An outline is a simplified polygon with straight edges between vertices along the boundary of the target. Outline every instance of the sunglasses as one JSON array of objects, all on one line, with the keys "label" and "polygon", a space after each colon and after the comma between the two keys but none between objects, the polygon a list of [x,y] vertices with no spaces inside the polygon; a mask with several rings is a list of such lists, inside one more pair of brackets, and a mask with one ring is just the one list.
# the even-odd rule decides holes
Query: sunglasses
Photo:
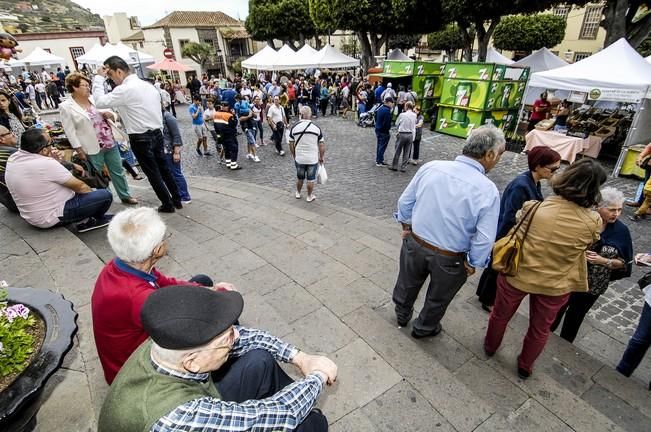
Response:
[{"label": "sunglasses", "polygon": [[555,166],[551,167],[544,167],[548,169],[549,169],[551,173],[553,173],[560,169],[560,166]]}]

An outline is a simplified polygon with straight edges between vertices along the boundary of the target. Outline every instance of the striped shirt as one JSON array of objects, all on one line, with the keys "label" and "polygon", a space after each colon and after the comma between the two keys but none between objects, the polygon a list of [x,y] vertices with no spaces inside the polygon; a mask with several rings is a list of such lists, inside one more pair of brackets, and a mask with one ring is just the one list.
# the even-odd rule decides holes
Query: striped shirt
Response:
[{"label": "striped shirt", "polygon": [[[204,397],[192,400],[178,407],[154,423],[150,432],[186,431],[195,430],[220,432],[243,431],[292,431],[303,422],[314,406],[325,383],[319,374],[310,374],[302,380],[293,383],[269,398],[261,400],[250,400],[240,403],[230,402],[210,397]],[[241,327],[237,327],[241,336],[236,340],[230,353],[230,357],[238,357],[254,349],[263,349],[268,351],[279,361],[290,362],[298,352],[298,349],[263,331]],[[204,381],[208,378],[208,373],[191,373],[172,370],[153,362],[157,372],[189,380]]]}]

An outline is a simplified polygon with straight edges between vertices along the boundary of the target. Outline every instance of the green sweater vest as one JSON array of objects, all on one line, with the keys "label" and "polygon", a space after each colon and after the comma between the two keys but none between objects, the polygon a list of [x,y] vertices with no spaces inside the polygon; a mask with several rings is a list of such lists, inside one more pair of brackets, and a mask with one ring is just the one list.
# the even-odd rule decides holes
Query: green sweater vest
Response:
[{"label": "green sweater vest", "polygon": [[204,383],[161,374],[155,371],[150,359],[151,340],[149,338],[133,353],[124,365],[113,383],[101,409],[98,426],[98,432],[144,432],[149,431],[154,423],[181,405],[192,400],[204,397],[221,398],[211,378]]}]

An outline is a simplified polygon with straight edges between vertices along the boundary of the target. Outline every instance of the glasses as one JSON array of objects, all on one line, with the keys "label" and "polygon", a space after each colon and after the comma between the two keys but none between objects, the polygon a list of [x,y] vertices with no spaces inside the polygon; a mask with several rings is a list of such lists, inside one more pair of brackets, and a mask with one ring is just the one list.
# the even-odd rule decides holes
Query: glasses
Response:
[{"label": "glasses", "polygon": [[548,166],[544,168],[548,168],[546,169],[550,170],[551,173],[555,173],[556,171],[560,169],[560,166]]},{"label": "glasses", "polygon": [[197,350],[193,352],[198,352],[211,351],[225,348],[229,350],[233,347],[235,340],[235,327],[233,326],[232,325],[227,336],[226,340],[226,344],[221,344],[215,347],[198,350]]}]

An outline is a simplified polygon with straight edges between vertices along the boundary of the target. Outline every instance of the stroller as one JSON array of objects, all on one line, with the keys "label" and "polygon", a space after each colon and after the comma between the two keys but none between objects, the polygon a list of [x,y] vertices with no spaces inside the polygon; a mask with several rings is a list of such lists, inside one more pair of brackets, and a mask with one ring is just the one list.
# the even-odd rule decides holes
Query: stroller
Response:
[{"label": "stroller", "polygon": [[377,111],[381,106],[379,103],[374,105],[371,109],[361,114],[358,121],[358,126],[364,127],[375,126],[375,115]]}]

